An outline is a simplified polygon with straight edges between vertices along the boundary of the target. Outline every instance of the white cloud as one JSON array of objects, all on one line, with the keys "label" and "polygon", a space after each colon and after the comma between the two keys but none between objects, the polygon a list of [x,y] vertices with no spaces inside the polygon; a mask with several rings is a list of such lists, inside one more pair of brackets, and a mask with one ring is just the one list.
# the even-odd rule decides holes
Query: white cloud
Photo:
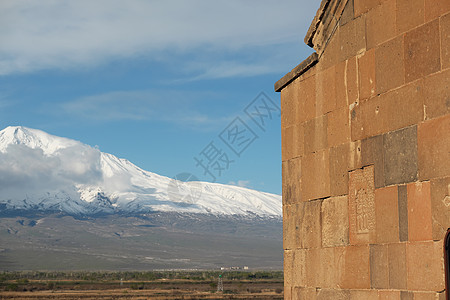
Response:
[{"label": "white cloud", "polygon": [[41,148],[33,149],[23,145],[9,145],[5,152],[0,152],[0,194],[3,199],[13,198],[20,199],[37,192],[40,193],[43,186],[49,191],[63,189],[71,189],[74,183],[81,184],[101,182],[102,178],[99,150],[80,143],[80,144],[61,149],[51,156],[45,155]]},{"label": "white cloud", "polygon": [[59,114],[61,110],[65,114],[91,121],[103,122],[127,120],[142,121],[160,121],[173,123],[194,128],[212,128],[223,124],[231,120],[231,117],[216,117],[209,114],[205,114],[201,113],[198,107],[202,105],[198,99],[204,98],[209,99],[213,98],[215,94],[204,92],[147,91],[118,91],[83,97],[69,102],[63,103],[55,113]]},{"label": "white cloud", "polygon": [[267,74],[275,72],[281,71],[281,69],[276,69],[269,63],[255,63],[251,64],[234,61],[225,61],[218,64],[212,64],[210,65],[206,64],[200,67],[201,71],[201,74],[188,79],[189,81],[193,81],[205,79],[227,78],[232,77],[243,77],[250,76]]},{"label": "white cloud", "polygon": [[[283,43],[301,42],[302,36],[313,17],[318,4],[313,1],[305,1],[291,0],[287,1],[235,0],[220,1],[200,0],[154,1],[132,0],[127,1],[111,0],[87,0],[67,1],[45,0],[36,2],[25,0],[0,1],[0,74],[6,74],[35,71],[45,69],[63,69],[98,65],[112,60],[140,56],[155,59],[166,59],[177,54],[190,52],[231,53],[243,48],[261,47]],[[248,71],[239,66],[230,74],[241,74],[245,72],[267,72],[267,66],[259,70],[250,64]]]}]

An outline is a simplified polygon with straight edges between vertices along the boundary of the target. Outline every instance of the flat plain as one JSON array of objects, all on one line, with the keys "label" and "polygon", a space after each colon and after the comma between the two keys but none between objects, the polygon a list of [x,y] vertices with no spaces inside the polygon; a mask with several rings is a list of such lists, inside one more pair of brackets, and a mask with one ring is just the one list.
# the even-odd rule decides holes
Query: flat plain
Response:
[{"label": "flat plain", "polygon": [[[282,272],[251,272],[233,271],[220,273],[216,271],[165,271],[163,272],[97,272],[93,273],[85,272],[61,272],[57,273],[37,272],[5,272],[0,274],[0,299],[283,299],[283,277]],[[217,292],[219,274],[223,276],[223,291]]]}]

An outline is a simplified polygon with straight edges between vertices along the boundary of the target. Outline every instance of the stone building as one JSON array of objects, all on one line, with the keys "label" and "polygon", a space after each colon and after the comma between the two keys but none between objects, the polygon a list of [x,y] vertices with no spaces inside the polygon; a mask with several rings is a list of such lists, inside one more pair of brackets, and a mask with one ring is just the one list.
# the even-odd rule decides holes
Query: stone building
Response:
[{"label": "stone building", "polygon": [[304,41],[316,51],[275,84],[275,90],[281,92],[282,124],[282,143],[285,299],[445,299],[445,285],[443,240],[450,223],[450,0],[323,0]]}]

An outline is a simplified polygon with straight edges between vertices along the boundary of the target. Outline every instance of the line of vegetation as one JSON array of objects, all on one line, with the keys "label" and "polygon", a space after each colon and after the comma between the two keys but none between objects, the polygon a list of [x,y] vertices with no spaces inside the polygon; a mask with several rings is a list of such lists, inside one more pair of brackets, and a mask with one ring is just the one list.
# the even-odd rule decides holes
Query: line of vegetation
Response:
[{"label": "line of vegetation", "polygon": [[208,281],[217,279],[220,274],[224,280],[258,280],[283,281],[283,271],[257,271],[253,272],[241,271],[145,271],[143,272],[139,271],[99,272],[85,271],[64,272],[56,271],[5,271],[0,273],[0,283],[2,282],[15,280],[19,283],[25,283],[29,280],[71,280],[99,282],[102,281],[151,281],[167,279],[174,280]]},{"label": "line of vegetation", "polygon": [[118,272],[94,272],[88,271],[66,272],[18,271],[12,272],[0,272],[0,291],[30,292],[39,291],[62,291],[75,290],[79,291],[98,290],[133,290],[153,290],[166,293],[207,292],[216,292],[219,275],[221,275],[224,286],[223,294],[256,293],[271,291],[276,294],[281,294],[283,289],[283,273],[279,271],[258,271],[252,272],[242,271],[160,271],[134,272],[130,271]]}]

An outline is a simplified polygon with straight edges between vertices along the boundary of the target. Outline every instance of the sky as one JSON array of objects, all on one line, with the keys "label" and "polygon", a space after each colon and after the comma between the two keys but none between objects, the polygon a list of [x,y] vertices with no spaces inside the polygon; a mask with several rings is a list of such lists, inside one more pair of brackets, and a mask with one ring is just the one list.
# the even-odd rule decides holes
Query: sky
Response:
[{"label": "sky", "polygon": [[198,180],[238,185],[281,195],[281,161],[280,94],[273,91],[273,84],[314,51],[304,44],[303,39],[321,1],[291,0],[284,1],[266,0],[217,1],[205,0],[164,1],[114,0],[40,1],[0,0],[0,129],[18,125],[42,130],[52,134],[77,140],[130,161],[145,170],[170,177],[192,174]]}]

